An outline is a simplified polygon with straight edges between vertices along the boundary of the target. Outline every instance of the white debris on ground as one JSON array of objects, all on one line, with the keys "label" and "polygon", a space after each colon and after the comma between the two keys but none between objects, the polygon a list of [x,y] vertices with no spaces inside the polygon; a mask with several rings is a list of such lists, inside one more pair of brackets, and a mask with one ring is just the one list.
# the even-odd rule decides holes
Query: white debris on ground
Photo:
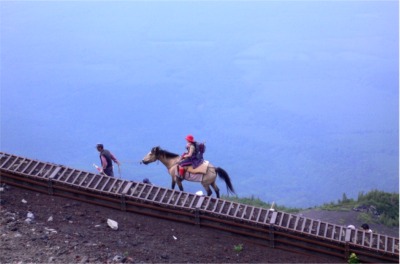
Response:
[{"label": "white debris on ground", "polygon": [[31,223],[33,222],[35,218],[33,213],[29,211],[28,210],[27,217],[25,220],[26,223]]},{"label": "white debris on ground", "polygon": [[118,230],[118,223],[115,221],[111,219],[107,219],[107,223],[110,228],[114,230]]}]

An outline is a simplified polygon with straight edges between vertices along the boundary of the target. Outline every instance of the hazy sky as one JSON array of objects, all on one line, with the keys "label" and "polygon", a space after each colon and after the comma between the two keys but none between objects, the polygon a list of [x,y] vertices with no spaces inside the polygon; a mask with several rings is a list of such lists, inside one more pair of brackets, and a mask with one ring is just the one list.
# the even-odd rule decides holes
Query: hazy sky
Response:
[{"label": "hazy sky", "polygon": [[[92,166],[93,144],[105,141],[125,159],[138,160],[154,145],[161,145],[176,152],[183,150],[185,134],[192,133],[210,144],[208,157],[214,161],[224,159],[224,166],[237,175],[247,173],[247,167],[260,166],[263,173],[279,178],[283,175],[342,175],[342,181],[358,181],[367,173],[373,173],[371,182],[360,187],[362,191],[375,187],[391,191],[398,190],[399,66],[399,1],[116,1],[33,1],[0,1],[1,73],[1,150],[21,155],[79,167]],[[234,152],[240,156],[240,150],[230,148],[238,147],[253,149],[251,163],[241,168],[236,164],[227,164],[226,159],[231,160]],[[269,185],[271,176],[264,180],[255,180],[254,185]],[[341,187],[336,192],[356,192],[349,187]],[[281,183],[289,185],[294,181],[289,177]],[[325,163],[336,168],[325,171]],[[293,151],[289,156],[280,154],[284,151]],[[251,194],[250,190],[241,190],[245,195]],[[258,178],[251,173],[248,180]],[[380,187],[382,176],[386,185]],[[131,168],[132,173],[143,168]],[[293,165],[283,166],[288,161]]]},{"label": "hazy sky", "polygon": [[212,85],[223,91],[235,89],[255,91],[265,102],[272,101],[285,109],[324,119],[329,118],[336,122],[342,122],[342,115],[348,115],[364,125],[369,122],[370,115],[363,115],[373,108],[378,112],[373,127],[385,127],[389,117],[392,125],[398,113],[385,108],[397,106],[398,93],[398,1],[115,1],[1,1],[1,57],[3,93],[7,96],[7,90],[12,88],[15,93],[27,86],[56,89],[80,89],[99,83],[110,83],[114,90],[123,85],[134,88],[165,83],[206,87]]}]

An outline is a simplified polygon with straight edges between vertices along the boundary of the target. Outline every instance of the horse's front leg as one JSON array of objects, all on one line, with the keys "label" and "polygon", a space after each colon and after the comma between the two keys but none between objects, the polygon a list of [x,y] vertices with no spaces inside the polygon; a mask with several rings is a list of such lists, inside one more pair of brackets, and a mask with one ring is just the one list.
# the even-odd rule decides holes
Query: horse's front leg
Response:
[{"label": "horse's front leg", "polygon": [[176,183],[174,180],[172,180],[171,189],[174,190]]},{"label": "horse's front leg", "polygon": [[183,186],[182,184],[183,180],[179,178],[177,182],[178,186],[180,190],[180,191],[184,191]]},{"label": "horse's front leg", "polygon": [[177,183],[179,188],[180,191],[184,191],[182,183],[183,180],[179,178],[175,177],[173,177],[172,180],[171,188],[174,189]]}]

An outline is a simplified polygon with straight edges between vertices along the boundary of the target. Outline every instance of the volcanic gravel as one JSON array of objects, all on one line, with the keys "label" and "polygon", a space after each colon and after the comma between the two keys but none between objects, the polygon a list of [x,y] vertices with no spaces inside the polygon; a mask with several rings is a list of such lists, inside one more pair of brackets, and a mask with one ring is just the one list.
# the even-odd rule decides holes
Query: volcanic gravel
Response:
[{"label": "volcanic gravel", "polygon": [[[342,259],[300,254],[281,250],[255,244],[244,237],[212,229],[121,211],[64,198],[40,193],[3,184],[1,191],[0,231],[1,235],[0,253],[0,263],[341,263],[347,263]],[[118,222],[118,230],[113,230],[107,223],[108,218]],[[237,249],[241,243],[242,250]]]}]

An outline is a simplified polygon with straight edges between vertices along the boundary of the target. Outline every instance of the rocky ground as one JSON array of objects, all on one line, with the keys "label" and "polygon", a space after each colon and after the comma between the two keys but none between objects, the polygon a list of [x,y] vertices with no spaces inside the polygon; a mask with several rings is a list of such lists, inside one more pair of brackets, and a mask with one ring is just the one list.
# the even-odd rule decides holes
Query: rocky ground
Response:
[{"label": "rocky ground", "polygon": [[[14,187],[5,186],[1,193],[0,234],[0,263],[337,263],[343,260],[299,254],[261,246],[249,242],[238,236],[211,229],[201,228],[194,226],[106,208],[73,200],[52,196]],[[107,223],[107,219],[112,219],[118,223],[118,230],[113,230]],[[244,245],[241,251],[236,248],[240,244]]]}]

